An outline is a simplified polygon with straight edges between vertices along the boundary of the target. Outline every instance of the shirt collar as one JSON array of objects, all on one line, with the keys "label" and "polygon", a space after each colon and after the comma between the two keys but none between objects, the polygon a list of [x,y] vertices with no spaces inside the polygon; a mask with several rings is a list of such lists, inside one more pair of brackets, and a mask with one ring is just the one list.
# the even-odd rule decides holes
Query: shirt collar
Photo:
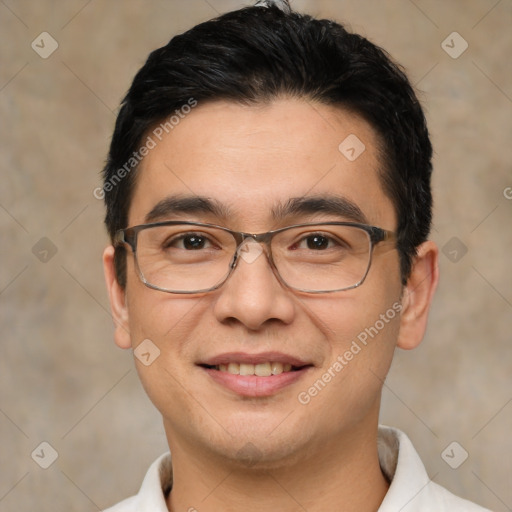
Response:
[{"label": "shirt collar", "polygon": [[137,505],[136,510],[143,512],[169,512],[166,503],[166,498],[171,489],[173,480],[172,471],[171,458],[170,453],[165,453],[156,460],[149,468],[144,479],[137,497]]},{"label": "shirt collar", "polygon": [[[444,504],[447,494],[449,503],[453,499],[460,500],[442,489],[430,479],[417,453],[408,437],[401,431],[391,427],[379,426],[378,437],[378,452],[381,469],[391,483],[387,493],[377,512],[430,512],[435,504],[440,503],[439,498]],[[157,459],[149,468],[136,499],[137,506],[136,510],[142,512],[168,512],[166,504],[166,497],[172,486],[172,469],[170,453],[166,453]],[[438,497],[440,492],[444,498]]]},{"label": "shirt collar", "polygon": [[417,512],[431,510],[432,500],[428,487],[431,482],[427,474],[422,462],[408,437],[401,431],[390,427],[380,426],[378,434],[378,445],[379,461],[383,472],[391,483],[378,512],[395,512],[399,510],[403,512],[413,511]]}]

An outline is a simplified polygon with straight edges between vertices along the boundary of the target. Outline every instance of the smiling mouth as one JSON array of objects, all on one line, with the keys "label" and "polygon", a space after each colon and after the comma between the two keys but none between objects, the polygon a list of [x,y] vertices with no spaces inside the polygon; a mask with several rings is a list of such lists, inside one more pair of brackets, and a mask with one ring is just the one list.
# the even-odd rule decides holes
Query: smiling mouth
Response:
[{"label": "smiling mouth", "polygon": [[229,364],[209,365],[203,364],[201,366],[207,369],[228,373],[233,375],[248,376],[270,377],[279,374],[297,371],[308,367],[311,365],[299,366],[294,366],[288,363],[272,362],[267,362],[255,364],[230,362]]}]

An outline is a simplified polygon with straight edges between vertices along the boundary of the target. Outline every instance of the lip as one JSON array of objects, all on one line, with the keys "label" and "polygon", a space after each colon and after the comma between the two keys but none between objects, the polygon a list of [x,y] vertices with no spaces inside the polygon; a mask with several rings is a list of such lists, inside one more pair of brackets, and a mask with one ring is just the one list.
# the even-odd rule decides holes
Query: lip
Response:
[{"label": "lip", "polygon": [[[268,397],[273,395],[303,378],[314,365],[292,356],[277,352],[269,352],[253,354],[238,352],[231,352],[218,355],[197,364],[214,382],[240,396],[256,398],[257,397]],[[223,364],[236,363],[257,364],[266,362],[278,362],[291,365],[297,369],[268,377],[235,375],[209,367]]]},{"label": "lip", "polygon": [[239,395],[247,397],[268,397],[277,393],[286,387],[300,380],[308,371],[312,367],[306,366],[300,369],[267,377],[234,375],[230,373],[208,368],[202,368],[215,382]]}]

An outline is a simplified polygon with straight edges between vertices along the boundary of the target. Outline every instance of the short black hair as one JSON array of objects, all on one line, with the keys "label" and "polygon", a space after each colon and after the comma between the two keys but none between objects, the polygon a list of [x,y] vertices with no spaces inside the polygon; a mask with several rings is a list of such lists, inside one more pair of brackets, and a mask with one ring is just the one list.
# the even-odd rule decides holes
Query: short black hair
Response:
[{"label": "short black hair", "polygon": [[[117,230],[127,227],[128,213],[137,173],[138,151],[151,128],[167,120],[186,106],[208,101],[226,100],[248,105],[267,103],[279,97],[303,98],[347,109],[369,122],[381,140],[382,167],[380,177],[384,192],[392,200],[398,220],[397,231],[402,283],[406,283],[417,247],[428,238],[432,216],[432,199],[430,182],[432,169],[432,150],[424,114],[414,91],[402,68],[383,50],[360,35],[347,31],[345,27],[331,20],[320,19],[271,5],[245,7],[200,24],[180,35],[173,37],[168,44],[152,52],[144,65],[137,73],[119,111],[106,164],[103,171],[107,229],[112,240]],[[116,248],[116,272],[119,283],[124,287],[126,280],[126,254],[124,248]]]}]

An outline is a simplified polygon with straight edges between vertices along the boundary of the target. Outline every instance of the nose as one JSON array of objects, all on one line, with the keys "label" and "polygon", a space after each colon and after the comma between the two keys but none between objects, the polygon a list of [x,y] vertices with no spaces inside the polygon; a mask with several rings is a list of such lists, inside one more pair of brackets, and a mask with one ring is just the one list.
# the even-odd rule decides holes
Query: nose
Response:
[{"label": "nose", "polygon": [[250,237],[242,243],[238,250],[237,265],[228,279],[218,291],[218,297],[214,306],[214,314],[220,323],[239,322],[251,330],[258,330],[265,324],[278,322],[284,324],[292,323],[295,313],[295,306],[291,291],[284,287],[275,275],[263,246]]}]

